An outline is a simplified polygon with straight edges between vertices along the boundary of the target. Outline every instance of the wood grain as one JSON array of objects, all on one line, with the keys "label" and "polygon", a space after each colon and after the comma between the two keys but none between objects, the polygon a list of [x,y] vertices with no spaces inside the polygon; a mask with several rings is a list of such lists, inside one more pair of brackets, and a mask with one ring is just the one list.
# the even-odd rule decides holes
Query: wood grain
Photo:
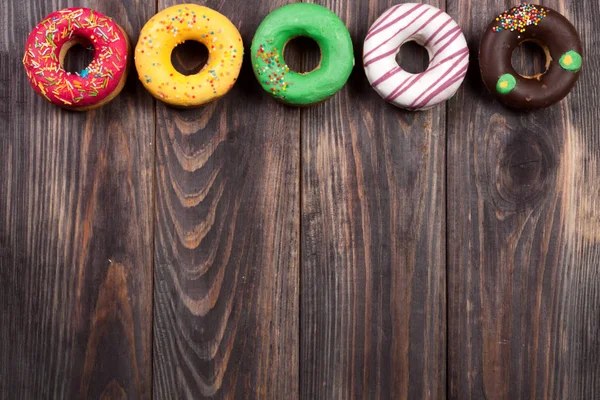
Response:
[{"label": "wood grain", "polygon": [[[130,398],[151,398],[152,250],[152,217],[154,117],[152,100],[133,79],[113,102],[103,108],[86,113],[69,112],[51,105],[30,89],[21,61],[25,39],[32,28],[47,14],[71,3],[64,1],[26,2],[22,3],[5,1],[0,7],[0,125],[0,286],[0,399],[114,398],[118,392]],[[153,13],[153,8],[139,2],[110,0],[101,2],[83,1],[79,5],[92,7],[114,18],[135,39],[142,23]]]},{"label": "wood grain", "polygon": [[[298,325],[299,167],[299,111],[276,103],[262,92],[252,73],[250,57],[247,53],[240,77],[230,93],[218,101],[200,109],[183,111],[157,104],[157,178],[154,355],[154,380],[155,396],[160,399],[203,398],[249,398],[298,399]],[[278,0],[255,2],[251,8],[241,2],[206,1],[202,3],[226,15],[240,30],[247,51],[258,24],[271,11],[284,3]],[[193,70],[193,57],[180,57],[179,62]],[[159,10],[174,3],[160,0]]]},{"label": "wood grain", "polygon": [[[600,256],[600,146],[596,113],[599,100],[588,91],[598,85],[598,35],[589,17],[600,12],[598,4],[553,0],[543,4],[564,13],[580,31],[586,50],[586,64],[579,83],[567,100],[548,109],[525,114],[508,111],[494,100],[481,83],[474,58],[466,86],[448,108],[448,191],[449,397],[455,399],[589,399],[600,396],[599,335],[600,282],[598,271]],[[481,19],[480,9],[503,11],[511,2],[448,0],[448,9],[465,30],[471,49],[477,48],[479,37],[488,22]]]},{"label": "wood grain", "polygon": [[[543,3],[564,13],[581,32],[587,60],[579,83],[567,100],[548,109],[525,114],[512,112],[497,103],[481,84],[476,57],[479,39],[489,17],[515,4],[507,0],[426,0],[450,13],[464,29],[472,52],[469,76],[453,100],[428,112],[409,113],[385,104],[369,86],[361,66],[362,43],[370,24],[396,0],[314,0],[336,12],[349,28],[355,47],[356,67],[346,87],[327,102],[305,110],[282,106],[263,94],[252,73],[247,54],[239,81],[226,97],[202,109],[181,111],[154,101],[132,73],[123,93],[107,106],[87,113],[73,113],[51,106],[31,90],[20,62],[26,35],[47,13],[73,4],[64,0],[0,1],[0,399],[140,398],[315,399],[594,399],[600,397],[600,128],[598,121],[600,73],[600,36],[594,22],[600,14],[597,1],[548,0]],[[135,45],[140,28],[157,10],[182,1],[86,0],[80,3],[112,16],[127,32]],[[247,50],[258,24],[272,10],[292,0],[200,1],[226,15],[239,27]],[[286,48],[286,62],[305,71],[318,64],[318,49],[309,41],[298,40]],[[203,60],[192,47],[174,55],[178,67],[196,72]],[[403,67],[420,70],[425,63],[413,47]],[[520,52],[514,58],[525,72],[541,64]]]},{"label": "wood grain", "polygon": [[[437,107],[431,111],[412,113],[400,110],[384,102],[369,86],[362,68],[362,42],[371,23],[396,2],[379,0],[364,2],[326,0],[317,2],[335,11],[349,28],[355,47],[356,67],[347,85],[328,102],[302,111],[302,146],[301,361],[301,398],[306,399],[440,399],[445,397],[446,355],[445,250],[445,125],[445,106]],[[421,57],[407,61],[410,67],[418,69],[422,61]],[[431,1],[434,6],[443,7],[443,2]]]}]

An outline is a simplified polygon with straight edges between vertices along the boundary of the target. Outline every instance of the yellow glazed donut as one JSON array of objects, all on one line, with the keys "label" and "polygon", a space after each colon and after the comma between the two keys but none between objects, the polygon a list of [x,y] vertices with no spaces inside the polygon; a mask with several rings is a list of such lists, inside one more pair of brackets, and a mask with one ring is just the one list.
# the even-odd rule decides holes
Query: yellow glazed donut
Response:
[{"label": "yellow glazed donut", "polygon": [[[135,63],[140,80],[149,92],[158,99],[177,107],[197,107],[215,100],[224,95],[231,89],[238,77],[243,58],[243,43],[239,32],[228,18],[209,8],[192,4],[183,4],[170,7],[153,16],[142,29],[135,51]],[[188,40],[198,41],[207,47],[209,54],[207,63],[198,74],[186,76],[177,71],[171,63],[171,55],[174,47]]]}]

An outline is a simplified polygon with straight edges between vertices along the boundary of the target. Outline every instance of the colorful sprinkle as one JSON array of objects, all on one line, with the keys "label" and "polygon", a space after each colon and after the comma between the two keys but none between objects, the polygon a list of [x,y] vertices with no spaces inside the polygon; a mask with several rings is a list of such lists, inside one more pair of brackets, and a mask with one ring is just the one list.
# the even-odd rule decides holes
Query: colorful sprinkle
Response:
[{"label": "colorful sprinkle", "polygon": [[284,93],[291,84],[291,83],[287,81],[287,75],[293,74],[293,73],[285,62],[280,59],[280,55],[276,48],[274,48],[270,51],[266,51],[264,45],[261,44],[255,56],[259,60],[263,67],[259,68],[259,64],[255,63],[259,75],[266,75],[262,80],[265,85],[273,85],[276,87],[271,87],[270,91],[272,95],[283,100],[286,97]]},{"label": "colorful sprinkle", "polygon": [[[231,51],[223,51],[240,36],[234,26],[211,22],[209,12],[217,12],[198,5],[170,7],[158,13],[142,29],[141,38],[136,45],[136,68],[142,72],[142,82],[153,95],[162,99],[173,99],[169,103],[180,103],[176,99],[180,98],[186,105],[202,103],[189,100],[197,98],[203,101],[225,93],[229,89],[230,78],[224,79],[225,71],[239,71],[242,61],[240,57],[243,53],[243,47],[239,47],[238,57],[234,57]],[[209,50],[209,59],[206,64],[198,73],[188,76],[173,71],[170,60],[173,47],[181,44],[188,40],[201,42]],[[143,75],[146,71],[148,76]]]},{"label": "colorful sprinkle", "polygon": [[[127,47],[126,41],[120,29],[110,18],[86,8],[67,8],[52,13],[37,25],[28,38],[23,62],[33,87],[40,90],[41,94],[51,102],[60,102],[66,105],[89,105],[108,96],[116,87],[126,67]],[[82,71],[72,74],[64,69],[57,58],[63,45],[73,40],[73,36],[88,38],[94,45],[88,45],[88,50],[94,50],[94,57],[91,63]],[[90,101],[89,96],[101,98]]]},{"label": "colorful sprinkle", "polygon": [[548,10],[544,8],[539,8],[534,5],[524,2],[519,6],[507,10],[496,18],[498,25],[493,28],[494,32],[499,32],[503,30],[520,32],[521,33],[525,32],[527,26],[537,26],[547,15]]}]

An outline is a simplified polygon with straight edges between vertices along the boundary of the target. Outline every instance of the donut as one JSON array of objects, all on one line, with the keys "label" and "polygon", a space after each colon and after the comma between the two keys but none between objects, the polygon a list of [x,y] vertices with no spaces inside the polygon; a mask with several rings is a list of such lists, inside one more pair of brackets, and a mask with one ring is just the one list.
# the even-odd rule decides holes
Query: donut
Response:
[{"label": "donut", "polygon": [[[405,3],[390,8],[381,15],[370,28],[364,41],[363,64],[367,78],[374,89],[380,96],[397,107],[409,110],[426,110],[451,98],[456,92],[465,78],[469,63],[469,50],[461,29],[450,16],[438,8],[425,4]],[[430,61],[427,69],[423,73],[413,74],[402,69],[396,62],[396,57],[402,45],[412,40],[427,50]]]},{"label": "donut", "polygon": [[[207,7],[191,4],[181,4],[164,9],[149,20],[142,29],[135,51],[135,63],[139,78],[147,90],[156,98],[175,107],[184,108],[198,107],[210,103],[225,95],[234,85],[238,77],[243,59],[243,43],[239,32],[232,22],[223,15]],[[171,63],[171,54],[175,47],[188,40],[200,42],[208,49],[209,57],[207,63],[197,74],[185,75],[177,71]]]},{"label": "donut", "polygon": [[[310,106],[325,101],[344,86],[354,66],[354,57],[352,41],[346,26],[335,13],[320,5],[305,3],[297,3],[284,6],[273,11],[261,22],[252,41],[251,52],[254,73],[262,88],[277,100],[289,105],[298,106]],[[283,55],[286,44],[295,37],[307,37],[314,40],[320,48],[321,58],[319,65],[312,71],[305,73],[293,72],[286,63]]]},{"label": "donut", "polygon": [[[111,101],[123,88],[127,75],[127,57],[129,50],[129,41],[126,32],[110,18],[94,10],[87,8],[66,8],[50,14],[35,27],[27,39],[23,61],[27,76],[33,89],[51,103],[70,110],[84,111],[98,107]],[[87,67],[78,73],[70,73],[64,69],[64,58],[70,48],[76,44],[94,47],[94,58]]]},{"label": "donut", "polygon": [[[523,3],[518,6],[506,11],[494,19],[488,26],[481,40],[479,54],[480,69],[483,81],[490,92],[508,107],[519,110],[529,110],[547,107],[560,101],[571,91],[578,79],[583,62],[583,47],[576,29],[565,17],[558,12],[549,8],[537,5]],[[511,63],[512,53],[520,44],[531,41],[543,49],[546,57],[546,71],[532,76],[522,76],[516,72]]]}]

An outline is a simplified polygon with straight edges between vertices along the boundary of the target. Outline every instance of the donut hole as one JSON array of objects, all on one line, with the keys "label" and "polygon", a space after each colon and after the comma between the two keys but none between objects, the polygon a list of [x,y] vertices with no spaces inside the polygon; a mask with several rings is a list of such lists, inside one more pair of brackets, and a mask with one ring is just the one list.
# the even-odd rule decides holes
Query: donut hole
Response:
[{"label": "donut hole", "polygon": [[93,60],[94,56],[94,49],[90,42],[84,39],[76,39],[64,44],[60,53],[60,60],[61,64],[66,71],[72,73],[81,73],[81,71],[85,70]]},{"label": "donut hole", "polygon": [[284,61],[291,70],[298,73],[308,73],[313,71],[319,67],[321,60],[321,55],[320,48],[316,41],[311,38],[305,37],[297,37],[288,41],[284,47],[283,53]]},{"label": "donut hole", "polygon": [[541,42],[529,39],[522,42],[513,50],[511,61],[513,67],[518,74],[527,79],[538,79],[547,72],[551,61],[549,50],[547,46]]},{"label": "donut hole", "polygon": [[429,63],[429,57],[428,50],[414,41],[410,41],[403,44],[400,48],[396,56],[396,61],[402,69],[410,73],[416,74],[424,72],[427,68]]},{"label": "donut hole", "polygon": [[182,74],[187,76],[199,73],[208,61],[209,53],[207,47],[202,43],[197,41],[189,40],[180,44],[174,48],[171,54],[171,63],[176,70]]}]

